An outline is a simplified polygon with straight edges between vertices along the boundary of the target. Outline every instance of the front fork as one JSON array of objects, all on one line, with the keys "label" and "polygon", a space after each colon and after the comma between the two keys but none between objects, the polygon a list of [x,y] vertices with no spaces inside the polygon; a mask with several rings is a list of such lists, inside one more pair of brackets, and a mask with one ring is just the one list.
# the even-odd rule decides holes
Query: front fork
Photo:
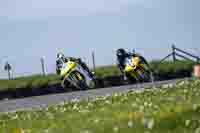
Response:
[{"label": "front fork", "polygon": [[[65,76],[61,83],[61,85],[64,89],[66,85],[65,86],[66,78],[68,77]],[[67,79],[67,81],[68,81],[68,80]]]}]

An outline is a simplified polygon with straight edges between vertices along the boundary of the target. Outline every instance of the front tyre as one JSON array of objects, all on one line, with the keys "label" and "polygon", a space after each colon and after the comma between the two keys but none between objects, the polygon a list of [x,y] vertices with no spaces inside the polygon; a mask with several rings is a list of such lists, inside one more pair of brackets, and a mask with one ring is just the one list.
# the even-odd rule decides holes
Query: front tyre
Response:
[{"label": "front tyre", "polygon": [[62,88],[65,89],[67,88],[72,84],[68,81],[63,79],[62,83],[61,84]]},{"label": "front tyre", "polygon": [[85,78],[80,72],[76,71],[72,73],[72,82],[74,82],[74,86],[81,90],[85,90],[89,89],[89,88],[86,83]]}]

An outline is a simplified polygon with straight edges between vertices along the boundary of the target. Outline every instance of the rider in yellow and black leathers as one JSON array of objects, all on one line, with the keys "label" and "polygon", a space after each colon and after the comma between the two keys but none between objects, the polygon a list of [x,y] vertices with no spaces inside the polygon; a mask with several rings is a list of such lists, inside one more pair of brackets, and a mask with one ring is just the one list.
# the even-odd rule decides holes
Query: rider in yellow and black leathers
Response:
[{"label": "rider in yellow and black leathers", "polygon": [[76,62],[82,66],[83,68],[84,69],[88,72],[89,76],[93,77],[93,75],[85,63],[83,62],[82,61],[80,58],[69,57],[65,57],[63,53],[59,53],[57,54],[56,65],[56,73],[59,74],[60,74],[60,68],[63,66],[60,66],[64,63],[68,62],[69,60],[72,61]]},{"label": "rider in yellow and black leathers", "polygon": [[146,63],[148,65],[147,61],[144,59],[144,57],[136,53],[135,52],[135,51],[131,53],[130,52],[126,52],[125,49],[121,48],[120,48],[116,51],[117,61],[117,65],[119,68],[122,74],[124,75],[125,63],[125,59],[132,56],[133,57],[139,57],[141,60],[142,61]]},{"label": "rider in yellow and black leathers", "polygon": [[136,54],[134,53],[129,53],[124,50],[126,49],[121,48],[116,51],[117,61],[117,65],[119,68],[122,74],[124,74],[125,64],[125,59],[132,56],[135,57],[136,57]]}]

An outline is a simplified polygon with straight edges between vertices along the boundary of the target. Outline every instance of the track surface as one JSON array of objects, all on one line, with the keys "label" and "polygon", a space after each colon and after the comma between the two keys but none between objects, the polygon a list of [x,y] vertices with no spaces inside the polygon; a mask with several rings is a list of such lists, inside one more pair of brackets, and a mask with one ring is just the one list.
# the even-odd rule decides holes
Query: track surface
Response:
[{"label": "track surface", "polygon": [[43,107],[51,105],[59,104],[60,102],[73,100],[74,99],[79,99],[79,100],[83,99],[94,98],[97,96],[103,96],[119,92],[124,92],[129,90],[145,88],[152,87],[159,87],[165,84],[174,84],[178,81],[176,80],[169,80],[167,81],[163,81],[152,83],[148,83],[133,85],[127,85],[116,87],[105,88],[93,90],[82,91],[78,91],[69,93],[57,94],[52,95],[38,96],[27,98],[14,100],[0,101],[0,112],[12,112],[22,110],[30,110],[30,109]]}]

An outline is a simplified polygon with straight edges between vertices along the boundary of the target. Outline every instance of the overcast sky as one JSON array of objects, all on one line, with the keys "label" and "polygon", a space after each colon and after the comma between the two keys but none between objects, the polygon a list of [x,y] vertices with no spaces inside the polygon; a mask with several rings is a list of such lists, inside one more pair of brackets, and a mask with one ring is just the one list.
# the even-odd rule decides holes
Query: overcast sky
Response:
[{"label": "overcast sky", "polygon": [[40,57],[45,56],[45,59],[48,72],[55,72],[55,57],[57,52],[60,51],[64,52],[68,56],[82,57],[91,67],[91,52],[93,49],[96,53],[96,61],[97,65],[102,65],[113,64],[115,61],[115,49],[122,47],[129,49],[135,49],[149,60],[162,58],[170,52],[171,43],[176,43],[176,46],[200,55],[200,19],[199,15],[200,9],[200,1],[196,0],[111,0],[38,0],[0,0],[0,7],[0,78],[6,77],[6,72],[3,71],[3,65],[7,59],[13,66],[14,75],[23,75],[41,72]]}]

